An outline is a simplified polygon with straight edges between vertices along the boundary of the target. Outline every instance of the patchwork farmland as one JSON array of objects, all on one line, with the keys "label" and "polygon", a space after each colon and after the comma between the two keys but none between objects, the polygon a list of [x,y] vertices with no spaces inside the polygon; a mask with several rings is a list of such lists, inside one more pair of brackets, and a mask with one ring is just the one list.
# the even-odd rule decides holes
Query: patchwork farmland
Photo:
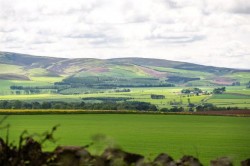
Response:
[{"label": "patchwork farmland", "polygon": [[[243,160],[249,157],[250,153],[249,141],[250,130],[249,126],[250,92],[250,70],[245,70],[205,66],[188,63],[154,59],[136,58],[123,58],[103,60],[97,59],[75,59],[40,57],[20,54],[0,52],[0,120],[7,114],[8,118],[1,125],[10,124],[9,140],[16,146],[21,133],[26,129],[30,134],[37,133],[42,133],[56,124],[60,124],[59,130],[54,135],[57,140],[55,144],[45,144],[43,150],[51,150],[58,145],[74,145],[79,146],[94,143],[89,149],[93,154],[100,154],[105,147],[109,146],[120,147],[124,150],[145,155],[151,161],[158,153],[165,152],[177,159],[186,154],[199,158],[204,165],[208,165],[209,161],[218,157],[226,156],[232,159],[236,166]],[[2,129],[0,134],[3,139],[6,135],[6,130]],[[98,142],[92,138],[97,135],[103,138]],[[210,116],[212,115],[231,115],[229,116]]]}]

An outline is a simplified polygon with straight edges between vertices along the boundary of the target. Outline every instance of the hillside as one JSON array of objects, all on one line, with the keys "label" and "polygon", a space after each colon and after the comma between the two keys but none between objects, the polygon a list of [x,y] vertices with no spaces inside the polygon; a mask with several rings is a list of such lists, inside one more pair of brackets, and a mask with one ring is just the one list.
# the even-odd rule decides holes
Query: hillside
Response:
[{"label": "hillside", "polygon": [[0,80],[38,80],[43,81],[42,78],[53,79],[54,77],[54,82],[60,82],[60,80],[64,79],[61,84],[73,84],[90,85],[96,85],[98,88],[107,86],[124,87],[134,86],[138,87],[143,86],[160,86],[183,85],[187,86],[220,85],[230,85],[235,82],[239,82],[244,84],[250,80],[250,70],[243,70],[200,65],[196,64],[181,62],[158,59],[136,58],[127,58],[105,59],[107,60],[86,58],[78,59],[73,59],[59,58],[35,56],[15,53],[4,52],[0,52]]}]

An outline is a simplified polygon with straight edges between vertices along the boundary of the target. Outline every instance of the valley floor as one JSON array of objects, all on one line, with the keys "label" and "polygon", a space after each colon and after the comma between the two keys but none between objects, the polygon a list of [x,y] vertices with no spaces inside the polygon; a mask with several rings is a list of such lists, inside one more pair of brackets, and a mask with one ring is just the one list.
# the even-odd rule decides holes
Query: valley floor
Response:
[{"label": "valley floor", "polygon": [[[130,88],[130,92],[114,92],[114,90],[105,90],[102,92],[92,92],[84,94],[67,95],[55,94],[38,94],[26,95],[22,94],[18,95],[0,95],[0,100],[13,100],[36,101],[42,102],[43,101],[54,101],[77,102],[102,102],[97,100],[100,98],[129,98],[128,102],[129,101],[135,101],[148,102],[157,106],[158,109],[165,108],[171,108],[172,106],[187,107],[189,102],[198,105],[202,103],[211,103],[218,107],[237,107],[243,109],[250,108],[250,88],[246,88],[243,86],[227,86],[225,94],[211,95],[207,95],[201,94],[197,96],[193,94],[189,95],[180,93],[182,89],[187,87],[164,87],[158,88],[154,87],[146,88]],[[153,94],[166,96],[164,99],[152,99],[151,96]],[[214,87],[198,87],[204,91],[212,92]],[[89,100],[88,98],[93,98],[93,100]],[[86,97],[88,100],[85,100]],[[188,110],[188,108],[185,109]]]}]

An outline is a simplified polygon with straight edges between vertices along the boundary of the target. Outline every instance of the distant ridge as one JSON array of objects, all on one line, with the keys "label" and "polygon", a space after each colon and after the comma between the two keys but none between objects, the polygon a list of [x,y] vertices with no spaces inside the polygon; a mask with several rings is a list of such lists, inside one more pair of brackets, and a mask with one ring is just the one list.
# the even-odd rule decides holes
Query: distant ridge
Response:
[{"label": "distant ridge", "polygon": [[[27,76],[57,76],[61,75],[75,77],[86,77],[93,76],[97,77],[128,78],[156,78],[162,80],[167,80],[179,84],[184,84],[190,81],[207,82],[215,84],[230,84],[236,81],[240,81],[244,78],[235,77],[231,75],[234,73],[238,73],[243,72],[249,74],[250,70],[228,68],[220,67],[208,66],[190,63],[166,60],[162,59],[144,58],[134,57],[136,58],[119,58],[105,59],[83,58],[78,58],[72,59],[41,56],[37,56],[7,52],[0,52],[0,71],[1,69],[1,65],[12,65],[17,68],[19,73],[14,72],[10,66],[0,73],[6,77],[0,77],[0,79],[7,79],[6,75],[11,75],[11,78],[21,78],[20,75]],[[16,77],[12,74],[19,74]]]},{"label": "distant ridge", "polygon": [[80,60],[82,62],[84,62],[84,60],[91,61],[91,60],[95,61],[102,61],[110,63],[119,64],[123,64],[125,63],[130,64],[134,64],[144,66],[151,66],[166,67],[190,70],[195,70],[195,69],[203,71],[204,70],[208,70],[212,72],[213,70],[210,69],[219,69],[229,71],[250,71],[250,69],[240,69],[223,67],[219,67],[204,65],[197,64],[186,62],[167,60],[163,59],[147,58],[134,57],[116,58],[105,59],[89,58],[63,58],[44,56],[37,56],[26,54],[7,52],[1,52],[0,50],[0,63],[9,64],[28,66],[29,65],[39,64],[47,66],[51,64],[60,62],[65,61],[72,62]]}]

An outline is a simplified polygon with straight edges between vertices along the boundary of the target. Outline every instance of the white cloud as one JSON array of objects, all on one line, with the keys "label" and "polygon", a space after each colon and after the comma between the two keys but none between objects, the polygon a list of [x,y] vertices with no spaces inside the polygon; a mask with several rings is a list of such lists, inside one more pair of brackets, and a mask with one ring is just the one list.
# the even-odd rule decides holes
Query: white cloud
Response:
[{"label": "white cloud", "polygon": [[250,1],[246,0],[177,0],[94,0],[83,1],[81,0],[21,0],[0,0],[0,50],[39,55],[63,57],[82,57],[105,58],[128,57],[141,57],[156,58],[185,61],[210,65],[241,68],[250,68]]}]

